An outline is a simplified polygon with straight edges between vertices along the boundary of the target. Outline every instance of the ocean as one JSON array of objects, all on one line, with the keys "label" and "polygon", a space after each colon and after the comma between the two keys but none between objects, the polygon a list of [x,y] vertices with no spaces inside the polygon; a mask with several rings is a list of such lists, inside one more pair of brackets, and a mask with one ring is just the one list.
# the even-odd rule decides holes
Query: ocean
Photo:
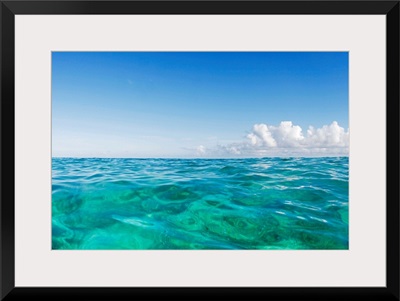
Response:
[{"label": "ocean", "polygon": [[349,196],[348,157],[325,157],[319,158],[184,159],[136,159],[114,158],[52,158],[52,250],[58,250],[263,250],[332,250],[349,248],[348,206]]}]

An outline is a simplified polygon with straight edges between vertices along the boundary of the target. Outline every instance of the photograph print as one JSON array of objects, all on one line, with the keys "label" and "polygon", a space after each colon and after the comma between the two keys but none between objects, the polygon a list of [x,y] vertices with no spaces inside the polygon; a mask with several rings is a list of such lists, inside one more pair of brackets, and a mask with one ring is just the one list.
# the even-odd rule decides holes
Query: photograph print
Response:
[{"label": "photograph print", "polygon": [[52,250],[349,250],[349,245],[349,59],[348,52],[52,52],[52,195],[51,230]]}]

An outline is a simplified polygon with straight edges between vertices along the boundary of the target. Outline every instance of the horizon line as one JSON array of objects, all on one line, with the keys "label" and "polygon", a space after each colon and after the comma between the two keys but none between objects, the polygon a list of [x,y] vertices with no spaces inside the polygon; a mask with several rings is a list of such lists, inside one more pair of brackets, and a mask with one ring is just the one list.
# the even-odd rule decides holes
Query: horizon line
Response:
[{"label": "horizon line", "polygon": [[328,156],[323,156],[273,156],[251,157],[106,157],[86,156],[82,157],[74,156],[52,156],[51,159],[145,159],[176,159],[180,160],[203,159],[209,160],[224,159],[253,159],[276,158],[334,158],[349,157],[349,155],[336,155]]}]

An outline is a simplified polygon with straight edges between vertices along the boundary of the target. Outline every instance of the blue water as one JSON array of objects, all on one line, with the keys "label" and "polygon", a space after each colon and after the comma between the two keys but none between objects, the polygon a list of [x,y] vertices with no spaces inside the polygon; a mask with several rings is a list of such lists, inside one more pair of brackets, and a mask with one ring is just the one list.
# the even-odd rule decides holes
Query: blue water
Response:
[{"label": "blue water", "polygon": [[348,157],[334,158],[263,158],[241,159],[140,159],[52,158],[52,249],[114,250],[118,249],[224,249],[348,249]]}]

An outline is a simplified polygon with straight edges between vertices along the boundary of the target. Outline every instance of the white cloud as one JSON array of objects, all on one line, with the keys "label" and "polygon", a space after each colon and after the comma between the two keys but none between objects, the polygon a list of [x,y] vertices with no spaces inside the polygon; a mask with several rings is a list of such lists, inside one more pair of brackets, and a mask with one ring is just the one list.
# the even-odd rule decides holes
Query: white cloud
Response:
[{"label": "white cloud", "polygon": [[229,156],[236,157],[240,156],[244,157],[273,156],[339,156],[348,155],[349,147],[349,130],[345,131],[335,120],[331,124],[315,129],[311,125],[304,134],[301,127],[292,123],[291,121],[282,121],[278,126],[268,125],[263,123],[254,125],[250,133],[246,135],[245,141],[223,145],[219,145],[214,148],[206,148],[202,145],[198,147],[197,151],[203,155],[221,157]]},{"label": "white cloud", "polygon": [[197,150],[197,154],[200,155],[204,155],[206,153],[206,149],[203,145],[199,145],[201,146],[198,146],[196,150]]},{"label": "white cloud", "polygon": [[258,146],[273,147],[298,147],[302,145],[304,141],[304,137],[300,126],[294,126],[291,121],[282,121],[279,126],[268,126],[265,124],[255,124],[251,133],[247,135],[247,137],[252,145]]},{"label": "white cloud", "polygon": [[249,138],[252,145],[257,146],[275,147],[277,144],[270,131],[267,125],[265,124],[254,124],[252,133],[248,134],[246,138]]},{"label": "white cloud", "polygon": [[272,135],[277,142],[277,145],[281,147],[301,147],[304,142],[304,138],[301,127],[293,125],[291,121],[282,121],[278,127],[271,126]]},{"label": "white cloud", "polygon": [[349,147],[349,131],[345,132],[344,128],[340,127],[335,120],[330,126],[324,125],[322,128],[316,129],[310,126],[307,133],[308,144],[315,147]]}]

